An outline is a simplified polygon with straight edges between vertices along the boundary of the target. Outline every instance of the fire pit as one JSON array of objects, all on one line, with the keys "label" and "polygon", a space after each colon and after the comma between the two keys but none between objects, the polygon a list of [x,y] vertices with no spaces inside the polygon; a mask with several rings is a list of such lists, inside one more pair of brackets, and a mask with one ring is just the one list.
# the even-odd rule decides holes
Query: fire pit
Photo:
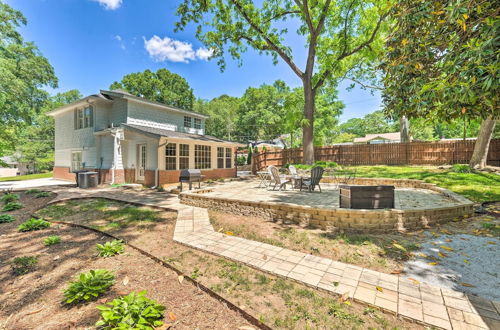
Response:
[{"label": "fire pit", "polygon": [[201,175],[201,171],[198,169],[183,169],[185,170],[181,170],[180,175],[179,181],[181,185],[180,190],[181,192],[182,190],[182,183],[189,183],[189,190],[193,189],[192,188],[192,183],[194,182],[198,182],[198,188],[202,187],[201,186],[200,184],[203,177],[203,175]]},{"label": "fire pit", "polygon": [[363,209],[394,209],[394,186],[390,185],[378,185],[374,186],[362,185],[340,185],[340,208]]}]

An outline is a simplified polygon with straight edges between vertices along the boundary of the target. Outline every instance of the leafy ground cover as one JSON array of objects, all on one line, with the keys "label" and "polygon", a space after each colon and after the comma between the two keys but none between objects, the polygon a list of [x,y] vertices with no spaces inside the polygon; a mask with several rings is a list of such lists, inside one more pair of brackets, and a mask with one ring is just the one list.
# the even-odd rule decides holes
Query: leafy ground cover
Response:
[{"label": "leafy ground cover", "polygon": [[[95,244],[102,244],[109,239],[101,235],[87,230],[55,224],[41,231],[18,232],[17,227],[23,222],[31,218],[30,213],[39,207],[45,205],[50,198],[37,198],[29,194],[21,194],[21,200],[27,207],[12,212],[17,220],[0,224],[0,329],[32,329],[43,325],[43,329],[87,329],[94,328],[97,321],[102,318],[101,312],[98,308],[135,292],[146,290],[146,297],[154,300],[166,307],[163,319],[165,330],[172,324],[175,328],[192,329],[236,329],[249,324],[240,315],[185,281],[180,282],[176,273],[143,256],[133,249],[126,249],[125,253],[108,258],[98,258]],[[95,299],[80,302],[77,306],[66,306],[62,303],[65,298],[64,292],[79,275],[97,269],[106,269],[115,275],[115,283]],[[109,205],[110,209],[104,208],[102,200],[93,203],[75,203],[69,215],[82,212],[96,217],[103,213],[93,210],[96,206],[104,212],[126,207],[131,205]],[[43,239],[56,235],[62,239],[60,243],[45,247]],[[165,212],[157,216],[163,221],[173,221],[174,213]],[[134,224],[131,230],[139,231],[145,228]],[[167,240],[162,232],[157,234],[159,240]],[[58,220],[67,220],[65,215]],[[103,320],[106,325],[110,322]]]},{"label": "leafy ground cover", "polygon": [[[139,221],[127,221],[127,215],[131,212],[128,204],[98,199],[92,200],[70,201],[49,206],[38,213],[46,218],[64,220],[101,228],[163,259],[231,301],[270,326],[277,329],[337,328],[362,329],[370,328],[385,329],[418,329],[423,327],[350,301],[343,301],[332,295],[312,289],[294,282],[271,276],[240,264],[174,243],[172,239],[175,223],[173,214],[168,212],[160,212],[146,208],[135,208],[135,209],[152,212],[147,217],[147,225]],[[112,260],[127,255],[130,250],[128,248],[124,254],[103,260]],[[119,222],[119,226],[108,226],[113,222]],[[198,327],[214,328],[212,324]]]},{"label": "leafy ground cover", "polygon": [[[441,187],[462,195],[475,202],[500,201],[500,176],[494,173],[489,173],[474,171],[470,173],[459,173],[453,168],[441,169],[437,167],[425,166],[390,166],[378,165],[376,166],[353,166],[348,169],[356,169],[356,177],[379,178],[410,179],[416,179],[435,184]],[[342,167],[336,170],[342,171]],[[337,169],[331,169],[332,172]]]},{"label": "leafy ground cover", "polygon": [[5,181],[19,181],[35,179],[46,178],[50,178],[54,175],[53,174],[52,172],[48,172],[46,173],[42,173],[32,174],[20,176],[4,177],[0,178],[0,182]]}]

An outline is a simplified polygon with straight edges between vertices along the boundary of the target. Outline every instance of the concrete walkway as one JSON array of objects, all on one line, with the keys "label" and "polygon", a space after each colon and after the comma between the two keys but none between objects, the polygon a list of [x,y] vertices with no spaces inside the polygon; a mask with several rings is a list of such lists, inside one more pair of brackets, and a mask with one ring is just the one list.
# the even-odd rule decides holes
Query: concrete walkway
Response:
[{"label": "concrete walkway", "polygon": [[19,190],[36,188],[50,186],[61,186],[74,185],[74,183],[67,181],[50,178],[39,178],[41,179],[36,179],[13,181],[0,181],[0,190],[7,189]]},{"label": "concrete walkway", "polygon": [[82,197],[103,197],[179,211],[178,215],[173,240],[187,246],[227,258],[271,274],[296,281],[315,288],[339,295],[346,295],[361,303],[371,305],[420,323],[447,329],[500,329],[500,303],[478,298],[468,297],[461,292],[443,289],[394,275],[387,274],[348,264],[267,244],[228,235],[214,231],[210,223],[207,209],[180,204],[177,196],[148,192],[122,191],[110,188],[93,190],[65,189],[53,189],[59,194],[57,200]]}]

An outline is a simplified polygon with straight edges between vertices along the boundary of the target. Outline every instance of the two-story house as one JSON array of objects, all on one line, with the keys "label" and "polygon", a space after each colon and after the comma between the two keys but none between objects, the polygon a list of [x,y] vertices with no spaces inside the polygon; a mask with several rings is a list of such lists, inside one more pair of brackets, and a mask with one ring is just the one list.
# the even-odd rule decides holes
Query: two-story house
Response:
[{"label": "two-story house", "polygon": [[75,180],[74,171],[84,169],[98,171],[101,183],[142,183],[148,186],[157,186],[168,183],[178,182],[181,169],[200,169],[206,178],[236,177],[236,169],[233,155],[238,144],[213,137],[204,134],[205,121],[208,117],[202,114],[169,106],[132,95],[123,91],[107,91],[101,90],[99,94],[91,95],[73,103],[64,106],[47,113],[55,118],[55,153],[54,178],[69,180]]}]

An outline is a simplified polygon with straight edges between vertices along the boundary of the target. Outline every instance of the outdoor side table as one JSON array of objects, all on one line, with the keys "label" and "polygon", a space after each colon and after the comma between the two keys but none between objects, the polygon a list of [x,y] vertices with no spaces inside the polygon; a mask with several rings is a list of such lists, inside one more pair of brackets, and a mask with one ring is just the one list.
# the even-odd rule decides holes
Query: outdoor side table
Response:
[{"label": "outdoor side table", "polygon": [[270,176],[268,171],[258,171],[257,174],[260,180],[258,187],[259,188],[263,187],[261,186],[263,185],[264,187],[268,187],[270,179]]}]

